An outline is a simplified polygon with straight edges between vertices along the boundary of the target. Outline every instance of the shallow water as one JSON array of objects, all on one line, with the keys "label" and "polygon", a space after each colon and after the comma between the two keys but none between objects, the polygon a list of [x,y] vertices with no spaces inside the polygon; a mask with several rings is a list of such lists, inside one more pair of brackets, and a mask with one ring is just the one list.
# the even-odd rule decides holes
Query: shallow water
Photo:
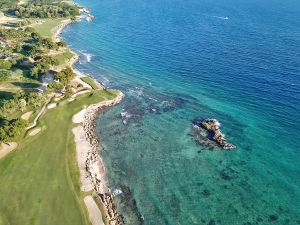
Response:
[{"label": "shallow water", "polygon": [[[127,95],[124,102],[106,113],[98,120],[98,130],[104,149],[102,154],[105,160],[112,190],[120,189],[124,193],[118,195],[118,210],[123,213],[128,224],[162,225],[167,224],[300,224],[300,146],[299,142],[300,112],[300,4],[296,1],[254,1],[246,3],[238,0],[226,1],[187,0],[143,1],[139,0],[127,1],[105,0],[99,1],[85,0],[78,3],[90,7],[96,18],[91,24],[84,21],[69,26],[63,33],[63,37],[82,57],[77,67],[80,71],[89,73],[110,87],[120,89]],[[194,118],[217,118],[222,124],[222,129],[230,142],[238,146],[235,151],[226,151],[196,142],[191,122]]]}]

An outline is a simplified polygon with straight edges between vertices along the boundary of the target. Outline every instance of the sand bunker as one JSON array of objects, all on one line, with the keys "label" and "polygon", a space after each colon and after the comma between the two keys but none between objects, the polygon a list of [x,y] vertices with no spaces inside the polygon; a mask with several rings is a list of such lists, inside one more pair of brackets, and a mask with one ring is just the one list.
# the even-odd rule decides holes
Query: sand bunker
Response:
[{"label": "sand bunker", "polygon": [[11,142],[9,143],[2,143],[0,149],[0,159],[2,159],[4,157],[16,148],[19,145],[15,142]]},{"label": "sand bunker", "polygon": [[79,112],[73,115],[72,119],[73,123],[82,123],[84,118],[84,115],[86,111],[86,108],[83,109]]},{"label": "sand bunker", "polygon": [[29,134],[29,136],[34,136],[40,132],[41,130],[41,128],[36,128],[32,130]]},{"label": "sand bunker", "polygon": [[29,119],[31,116],[33,112],[31,111],[24,113],[21,117],[21,119],[25,120],[29,120]]},{"label": "sand bunker", "polygon": [[96,203],[92,197],[93,196],[86,196],[84,199],[85,204],[88,210],[89,217],[92,224],[95,225],[104,225],[103,218],[102,220],[102,215]]},{"label": "sand bunker", "polygon": [[58,103],[52,103],[48,105],[47,108],[50,109],[55,108],[57,104]]}]

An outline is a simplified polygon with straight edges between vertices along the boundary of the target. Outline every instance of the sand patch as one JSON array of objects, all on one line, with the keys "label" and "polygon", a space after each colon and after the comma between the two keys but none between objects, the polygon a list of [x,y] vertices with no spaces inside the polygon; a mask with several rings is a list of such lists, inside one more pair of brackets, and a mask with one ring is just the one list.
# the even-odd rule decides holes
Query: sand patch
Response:
[{"label": "sand patch", "polygon": [[76,154],[80,175],[81,190],[86,192],[89,191],[93,190],[93,184],[89,176],[90,176],[86,169],[86,160],[88,156],[88,152],[90,151],[90,145],[86,138],[85,133],[85,132],[82,126],[78,126],[74,128],[73,127],[72,131],[74,135],[74,139],[76,144]]},{"label": "sand patch", "polygon": [[67,100],[70,102],[71,102],[75,100],[76,99],[72,97]]},{"label": "sand patch", "polygon": [[83,109],[77,113],[73,115],[72,119],[73,123],[82,123],[84,118],[84,115],[86,111],[86,108]]},{"label": "sand patch", "polygon": [[75,70],[75,71],[77,74],[77,75],[74,79],[77,83],[81,84],[84,88],[92,89],[92,87],[88,84],[80,79],[82,78],[80,77],[84,77],[84,75],[82,75],[79,71]]},{"label": "sand patch", "polygon": [[8,143],[2,143],[0,149],[0,159],[1,159],[14,150],[18,145],[16,142],[12,142]]},{"label": "sand patch", "polygon": [[21,119],[25,120],[29,120],[29,119],[31,116],[33,112],[34,111],[30,111],[25,113],[21,116]]},{"label": "sand patch", "polygon": [[21,20],[17,18],[9,17],[5,16],[3,12],[0,12],[0,24],[13,23],[20,21]]},{"label": "sand patch", "polygon": [[93,225],[104,225],[103,218],[102,220],[102,215],[96,203],[92,197],[93,196],[86,196],[84,199],[85,204],[87,208],[90,220]]},{"label": "sand patch", "polygon": [[30,136],[34,136],[38,134],[39,132],[40,134],[41,128],[36,128],[30,132],[29,135]]},{"label": "sand patch", "polygon": [[48,105],[47,108],[50,109],[55,108],[57,105],[57,103],[52,103]]}]

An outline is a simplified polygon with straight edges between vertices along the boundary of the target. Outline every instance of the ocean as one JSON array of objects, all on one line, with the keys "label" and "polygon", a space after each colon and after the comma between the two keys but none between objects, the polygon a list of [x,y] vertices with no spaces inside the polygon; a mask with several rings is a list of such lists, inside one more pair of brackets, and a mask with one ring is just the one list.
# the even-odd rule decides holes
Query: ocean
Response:
[{"label": "ocean", "polygon": [[[226,0],[167,0],[133,1],[109,0],[79,0],[80,4],[89,7],[95,18],[91,24],[83,20],[66,28],[62,35],[72,49],[80,54],[80,61],[76,66],[80,71],[89,74],[109,87],[122,90],[127,95],[122,104],[104,113],[97,121],[97,131],[103,146],[101,154],[106,164],[111,190],[115,194],[118,211],[124,216],[127,225],[201,225],[300,224],[300,35],[300,2],[295,0],[280,1],[276,0],[254,1]],[[214,118],[219,120],[227,140],[238,147],[232,151],[222,150],[206,139],[199,141],[192,125],[193,119]]]}]

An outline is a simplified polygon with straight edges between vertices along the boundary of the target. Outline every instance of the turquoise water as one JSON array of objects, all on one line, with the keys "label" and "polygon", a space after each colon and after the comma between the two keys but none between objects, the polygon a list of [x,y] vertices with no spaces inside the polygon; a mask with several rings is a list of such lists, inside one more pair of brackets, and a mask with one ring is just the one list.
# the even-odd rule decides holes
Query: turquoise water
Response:
[{"label": "turquoise water", "polygon": [[[73,49],[79,52],[81,57],[78,69],[90,74],[110,87],[121,89],[126,95],[125,102],[105,113],[97,122],[99,135],[104,147],[102,154],[106,163],[112,191],[122,190],[122,194],[117,195],[118,210],[124,215],[127,224],[163,225],[220,224],[300,224],[300,46],[300,3],[296,1],[244,1],[170,0],[134,1],[104,0],[99,1],[86,0],[78,2],[91,8],[96,18],[92,23],[82,22],[72,25],[64,31],[63,36]],[[194,118],[217,118],[222,124],[222,128],[228,140],[237,146],[236,151],[226,151],[196,142],[191,122]]]}]

